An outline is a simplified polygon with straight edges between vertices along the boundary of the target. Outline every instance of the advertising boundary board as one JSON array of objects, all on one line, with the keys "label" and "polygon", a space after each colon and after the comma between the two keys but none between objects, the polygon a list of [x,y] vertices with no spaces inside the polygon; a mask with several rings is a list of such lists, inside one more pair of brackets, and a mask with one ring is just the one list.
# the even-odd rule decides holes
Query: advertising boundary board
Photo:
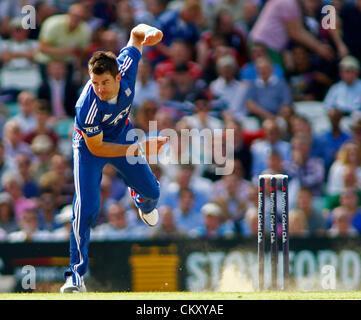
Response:
[{"label": "advertising boundary board", "polygon": [[[91,242],[89,252],[90,261],[88,274],[86,278],[88,290],[105,291],[251,291],[256,288],[257,278],[257,238],[236,238],[228,240],[196,240],[162,241],[123,241]],[[361,237],[354,238],[290,238],[290,281],[291,289],[300,290],[361,290]],[[62,283],[62,274],[69,262],[69,244],[65,242],[39,243],[0,243],[0,291],[2,276],[13,276],[17,282],[12,291],[28,291],[31,285],[23,285],[31,282],[30,276],[34,276],[35,291],[46,290],[42,283]],[[269,245],[266,244],[265,269],[265,287],[269,282]],[[282,275],[282,266],[280,262],[278,272]],[[278,288],[282,289],[282,279],[278,284]],[[26,282],[25,277],[30,279]]]}]

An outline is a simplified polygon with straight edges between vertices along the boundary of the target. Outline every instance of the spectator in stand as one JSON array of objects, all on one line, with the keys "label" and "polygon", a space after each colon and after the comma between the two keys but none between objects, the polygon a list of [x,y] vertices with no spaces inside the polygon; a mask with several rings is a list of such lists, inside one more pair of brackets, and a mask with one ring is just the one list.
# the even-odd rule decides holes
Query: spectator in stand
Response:
[{"label": "spectator in stand", "polygon": [[154,229],[150,233],[150,239],[179,239],[187,237],[187,233],[185,230],[181,229],[175,224],[174,214],[172,208],[168,206],[160,206],[159,209],[161,223]]},{"label": "spectator in stand", "polygon": [[169,48],[169,52],[170,56],[167,60],[159,62],[154,69],[154,76],[156,80],[162,77],[173,77],[175,70],[176,66],[182,64],[186,64],[189,70],[189,74],[193,80],[199,79],[202,75],[202,69],[200,65],[193,61],[193,44],[186,41],[182,39],[174,39]]},{"label": "spectator in stand", "polygon": [[313,156],[323,158],[323,152],[324,146],[322,146],[320,141],[319,140],[318,136],[314,135],[312,131],[312,126],[310,120],[309,120],[304,116],[298,114],[294,114],[291,118],[290,122],[291,126],[291,133],[292,133],[291,137],[297,135],[303,135],[309,137],[309,138],[311,142],[311,149],[310,153],[312,157]]},{"label": "spectator in stand", "polygon": [[315,146],[319,149],[318,154],[321,156],[325,163],[326,170],[327,174],[329,170],[336,157],[336,155],[341,146],[347,141],[351,139],[351,137],[349,133],[345,131],[340,127],[340,123],[343,116],[341,111],[337,109],[330,109],[328,112],[329,121],[331,125],[331,129],[320,134],[315,136],[314,138],[317,142],[312,146],[315,147]]},{"label": "spectator in stand", "polygon": [[116,4],[116,21],[115,21],[109,25],[109,30],[115,31],[118,34],[120,47],[122,48],[126,45],[131,31],[134,26],[138,23],[135,17],[135,13],[133,9],[131,1],[118,1]]},{"label": "spectator in stand", "polygon": [[202,207],[201,212],[203,216],[203,225],[196,228],[191,229],[188,233],[191,238],[212,239],[228,239],[234,237],[235,233],[232,224],[228,222],[222,222],[222,210],[217,204],[213,203],[207,203]]},{"label": "spectator in stand", "polygon": [[[259,76],[255,63],[258,58],[263,57],[269,58],[266,46],[260,43],[255,43],[250,46],[249,51],[250,61],[243,65],[240,70],[238,77],[241,80],[256,80]],[[279,78],[284,78],[284,73],[282,68],[278,63],[271,62],[272,66],[273,74],[274,75]]]},{"label": "spectator in stand", "polygon": [[107,218],[107,212],[109,207],[113,204],[117,202],[111,195],[111,190],[112,182],[110,177],[106,175],[103,175],[102,178],[101,182],[100,199],[100,208],[98,216],[95,222],[95,225],[99,225],[106,222]]},{"label": "spectator in stand", "polygon": [[8,234],[8,242],[32,242],[45,241],[49,241],[51,237],[51,233],[46,230],[39,230],[39,224],[36,203],[33,201],[28,199],[26,205],[22,208],[21,217],[19,223],[20,230]]},{"label": "spectator in stand", "polygon": [[191,189],[187,188],[182,188],[179,192],[176,206],[174,206],[174,212],[175,222],[176,226],[184,230],[190,230],[198,227],[202,225],[202,219],[200,211],[196,208],[195,197],[194,193]]},{"label": "spectator in stand", "polygon": [[343,182],[344,188],[339,191],[341,192],[331,195],[326,195],[326,203],[325,210],[326,212],[335,208],[340,205],[340,198],[342,190],[347,188],[348,189],[352,188],[356,190],[357,194],[359,200],[358,201],[359,205],[361,205],[361,184],[358,178],[357,173],[357,169],[358,168],[353,165],[346,165],[343,174]]},{"label": "spectator in stand", "polygon": [[220,0],[222,1],[217,1],[213,10],[213,15],[216,16],[220,12],[226,11],[230,13],[235,24],[246,32],[248,32],[253,19],[255,19],[257,15],[259,7],[259,1],[247,0],[246,1],[240,0]]},{"label": "spectator in stand", "polygon": [[16,167],[16,156],[19,154],[27,154],[32,157],[33,154],[28,143],[22,141],[20,125],[16,122],[11,119],[5,123],[4,128],[4,151],[5,161],[15,169]]},{"label": "spectator in stand", "polygon": [[258,175],[268,167],[269,155],[274,151],[279,153],[283,161],[290,159],[291,155],[291,148],[290,143],[285,141],[281,140],[281,132],[277,120],[273,119],[268,119],[263,122],[262,126],[266,135],[264,139],[255,140],[251,146],[252,164],[251,175],[253,176]]},{"label": "spectator in stand", "polygon": [[332,223],[334,218],[334,214],[340,209],[346,211],[350,218],[352,227],[356,229],[359,235],[361,232],[361,208],[358,204],[357,190],[353,188],[346,188],[342,190],[340,198],[340,206],[336,208],[328,214],[327,219],[327,223],[329,227],[332,227]]},{"label": "spectator in stand", "polygon": [[231,114],[232,118],[236,119],[238,121],[242,121],[246,115],[247,111],[244,105],[245,98],[247,91],[247,85],[244,83],[237,80],[236,76],[238,72],[238,67],[237,63],[234,58],[230,55],[226,55],[219,58],[216,65],[217,69],[218,76],[216,80],[212,81],[209,86],[210,91],[216,98],[221,99],[225,101],[227,105],[227,112]]},{"label": "spectator in stand", "polygon": [[330,195],[338,194],[344,187],[344,182],[343,178],[346,167],[351,166],[355,167],[358,183],[360,186],[361,182],[361,147],[354,142],[350,141],[342,145],[337,153],[335,160],[332,164],[330,168],[327,180],[326,193]]},{"label": "spectator in stand", "polygon": [[116,3],[113,2],[115,1],[96,1],[94,5],[93,11],[93,15],[98,18],[102,19],[103,23],[106,28],[108,28],[110,24],[116,21],[117,16],[116,7]]},{"label": "spectator in stand", "polygon": [[244,136],[242,123],[235,120],[230,121],[225,121],[225,130],[230,129],[228,130],[233,130],[234,135],[233,148],[234,146],[233,153],[233,157],[237,163],[238,160],[242,169],[244,178],[248,181],[251,177],[252,156],[249,145],[246,142]]},{"label": "spectator in stand", "polygon": [[176,84],[173,78],[164,77],[157,80],[158,85],[158,98],[160,109],[161,110],[167,113],[172,117],[174,121],[178,121],[181,117],[185,115],[185,112],[187,107],[185,103],[179,102],[176,101]]},{"label": "spectator in stand", "polygon": [[37,123],[35,129],[27,134],[23,137],[23,141],[31,145],[36,137],[40,136],[44,136],[48,137],[51,141],[52,147],[51,152],[57,150],[59,138],[57,134],[53,128],[52,129],[52,124],[54,120],[51,115],[51,109],[50,105],[47,100],[39,99],[35,114]]},{"label": "spectator in stand", "polygon": [[206,57],[207,57],[214,44],[215,36],[219,39],[217,41],[221,40],[222,46],[232,49],[238,67],[243,66],[248,59],[247,54],[247,39],[245,33],[233,19],[232,14],[229,10],[219,10],[221,11],[215,12],[215,16],[213,26],[210,30],[206,30],[206,31],[202,33],[201,38],[198,45],[198,49],[197,49],[200,61],[206,61]]},{"label": "spectator in stand", "polygon": [[55,218],[58,213],[58,205],[57,200],[54,194],[51,189],[43,189],[38,199],[38,204],[37,206],[39,210],[38,214],[39,226],[39,230],[45,230],[52,231],[61,226],[56,223]]},{"label": "spectator in stand", "polygon": [[241,222],[240,228],[241,232],[242,235],[248,237],[253,237],[257,235],[258,233],[258,212],[257,207],[251,206],[253,207],[250,207],[246,210],[244,219]]},{"label": "spectator in stand", "polygon": [[41,78],[38,65],[34,63],[34,57],[38,47],[37,41],[31,40],[29,38],[29,30],[22,27],[22,17],[11,19],[10,26],[10,38],[7,40],[3,40],[0,44],[0,61],[2,65],[0,72],[1,89],[2,93],[11,95],[11,101],[16,101],[17,95],[24,90],[37,90],[40,84]]},{"label": "spectator in stand", "polygon": [[359,235],[359,233],[352,224],[352,218],[346,208],[342,207],[337,207],[333,212],[332,223],[331,228],[327,231],[327,235],[330,237],[354,237]]},{"label": "spectator in stand", "polygon": [[281,155],[276,151],[272,151],[269,156],[268,161],[268,170],[274,173],[274,174],[283,173],[284,173],[284,169],[283,162]]},{"label": "spectator in stand", "polygon": [[74,3],[69,8],[66,14],[62,14],[54,15],[46,19],[42,25],[39,36],[39,51],[35,57],[36,61],[41,65],[44,80],[46,76],[45,65],[52,60],[61,60],[67,63],[69,75],[72,79],[74,68],[80,69],[84,55],[84,51],[90,42],[91,36],[91,30],[85,21],[87,13],[86,10],[81,3]]},{"label": "spectator in stand", "polygon": [[135,94],[133,102],[133,106],[136,110],[143,104],[145,100],[149,100],[158,101],[158,83],[153,77],[153,72],[152,67],[149,61],[143,58],[139,61],[138,68],[137,78],[135,86]]},{"label": "spectator in stand", "polygon": [[295,209],[291,209],[289,213],[289,235],[292,237],[305,237],[309,236],[309,230],[307,230],[307,220],[306,216],[302,210]]},{"label": "spectator in stand", "polygon": [[22,182],[21,178],[18,174],[9,172],[5,175],[3,175],[1,183],[2,183],[3,189],[6,192],[10,195],[14,210],[15,218],[17,223],[19,223],[24,207],[29,203],[30,199],[25,198],[22,192]]},{"label": "spectator in stand", "polygon": [[322,101],[324,98],[328,89],[332,83],[332,79],[315,64],[312,64],[312,60],[309,51],[304,47],[296,45],[292,49],[291,54],[293,62],[293,68],[287,70],[286,77],[290,86],[293,101]]},{"label": "spectator in stand", "polygon": [[223,125],[222,121],[214,117],[209,114],[211,107],[209,97],[205,91],[200,91],[194,98],[193,102],[195,107],[193,115],[183,117],[182,119],[188,124],[191,129],[195,129],[200,130],[207,128],[213,130],[218,129],[222,129]]},{"label": "spectator in stand", "polygon": [[328,45],[321,42],[305,29],[303,25],[301,6],[301,0],[275,0],[267,2],[260,13],[260,14],[250,33],[249,40],[252,42],[261,43],[266,46],[272,61],[281,65],[284,66],[282,53],[287,47],[290,40],[292,40],[301,44],[314,52],[323,59],[330,60],[334,58],[334,54],[332,48]]},{"label": "spectator in stand", "polygon": [[158,17],[162,15],[161,14],[167,10],[168,2],[170,1],[166,0],[147,0],[145,3],[145,10],[147,13],[147,20],[149,25],[153,25],[154,22],[157,21]]},{"label": "spectator in stand", "polygon": [[244,178],[245,171],[240,160],[234,159],[230,167],[233,167],[233,171],[229,174],[222,175],[219,180],[213,183],[213,200],[218,197],[222,197],[224,198],[228,197],[228,193],[227,188],[232,188],[232,181],[236,181],[234,179],[230,179],[227,183],[227,176],[233,175],[237,181],[234,187],[238,188],[238,191],[236,191],[236,197],[244,202],[248,202],[249,193],[249,189],[251,184],[248,180]]},{"label": "spectator in stand", "polygon": [[195,44],[199,39],[200,35],[200,31],[197,24],[201,21],[202,13],[202,7],[200,1],[196,0],[186,0],[182,3],[183,7],[179,10],[167,9],[160,14],[154,22],[154,26],[161,30],[163,33],[163,40],[155,46],[156,53],[149,54],[148,57],[153,56],[153,60],[149,58],[154,64],[171,57],[170,46],[174,40],[179,38],[189,43]]},{"label": "spectator in stand", "polygon": [[74,187],[71,192],[67,189],[65,181],[65,177],[61,176],[56,172],[52,170],[49,170],[40,177],[39,182],[40,187],[43,193],[44,189],[45,190],[52,193],[54,201],[54,204],[57,210],[61,209],[63,206],[68,204],[72,202],[72,197],[74,193]]},{"label": "spectator in stand", "polygon": [[155,116],[159,108],[158,103],[152,100],[145,100],[141,106],[137,109],[134,127],[138,128],[142,130],[147,134],[149,133],[150,127],[150,121],[155,121]]},{"label": "spectator in stand", "polygon": [[214,137],[214,130],[223,128],[223,124],[222,121],[214,117],[209,114],[211,108],[209,98],[205,92],[200,92],[194,96],[194,103],[195,107],[193,115],[183,117],[183,119],[188,126],[189,126],[191,130],[194,129],[201,131],[204,129],[208,129],[212,130],[212,136],[205,134],[203,139],[200,140],[200,144],[198,148],[191,150],[192,154],[200,160],[200,167],[204,165],[207,159],[212,159],[213,150],[212,145]]},{"label": "spectator in stand", "polygon": [[320,158],[310,156],[311,145],[311,141],[309,137],[305,135],[298,134],[292,138],[291,143],[292,147],[290,160],[286,160],[284,164],[285,173],[289,175],[290,183],[297,185],[300,187],[307,187],[311,190],[313,195],[316,196],[321,195],[322,187],[325,177],[325,168],[323,160]]},{"label": "spectator in stand", "polygon": [[1,192],[0,195],[0,228],[6,232],[6,233],[10,233],[15,231],[18,230],[18,226],[16,222],[14,214],[14,210],[11,197],[7,192]]},{"label": "spectator in stand", "polygon": [[74,108],[77,98],[77,94],[79,87],[68,75],[68,71],[65,63],[60,60],[52,60],[47,65],[47,74],[46,79],[44,79],[38,91],[38,98],[46,100],[51,105],[51,116],[58,120],[68,117],[74,117],[75,113],[75,108]]},{"label": "spectator in stand", "polygon": [[124,182],[116,170],[115,167],[110,164],[106,164],[103,169],[103,175],[107,175],[111,180],[111,198],[112,198],[118,201],[122,199],[126,193],[127,192],[127,188]]},{"label": "spectator in stand", "polygon": [[361,0],[356,0],[354,1],[344,1],[340,11],[339,16],[341,20],[343,35],[343,39],[345,44],[349,50],[351,55],[355,56],[361,62],[361,41],[360,37],[359,30],[361,30]]},{"label": "spectator in stand", "polygon": [[7,238],[7,234],[5,230],[3,230],[0,226],[0,242],[5,241]]},{"label": "spectator in stand", "polygon": [[73,183],[73,173],[70,161],[63,155],[58,153],[55,153],[51,158],[50,160],[51,166],[50,168],[60,176],[61,176],[64,181],[64,184],[68,187],[65,187],[71,191],[68,192],[72,193],[74,188]]},{"label": "spectator in stand", "polygon": [[173,78],[176,87],[175,100],[186,103],[193,101],[200,91],[204,89],[206,84],[201,80],[196,80],[191,77],[189,66],[185,63],[180,63],[175,66],[174,74],[172,78]]},{"label": "spectator in stand", "polygon": [[227,45],[226,37],[218,32],[213,32],[209,35],[207,35],[207,31],[205,31],[200,40],[196,45],[197,57],[197,61],[202,69],[202,78],[208,84],[215,80],[218,76],[217,72],[216,63],[219,58],[226,55],[231,55],[236,62],[238,53],[235,49],[228,46]]},{"label": "spectator in stand", "polygon": [[[5,156],[5,149],[4,145],[0,140],[0,181],[3,181],[1,180],[4,174],[5,176],[8,172],[16,170],[13,160],[8,160]],[[0,190],[3,191],[3,187],[4,186],[0,185]],[[11,164],[8,163],[10,162]]]},{"label": "spectator in stand", "polygon": [[[160,205],[164,204],[173,207],[178,206],[179,201],[180,197],[180,191],[183,189],[191,189],[194,206],[194,210],[199,211],[202,206],[207,202],[211,194],[212,188],[212,184],[207,179],[199,177],[195,171],[195,166],[191,164],[180,164],[177,169],[175,176],[171,176],[171,182],[168,186],[163,195],[163,201],[158,203]],[[174,168],[172,165],[172,171]]]},{"label": "spectator in stand", "polygon": [[254,116],[260,120],[274,118],[280,115],[282,109],[287,108],[291,108],[292,99],[290,89],[286,81],[282,79],[280,79],[273,75],[272,64],[268,58],[263,57],[256,59],[255,63],[259,76],[256,80],[250,81],[250,86],[244,101],[249,114]]},{"label": "spectator in stand", "polygon": [[360,118],[357,116],[352,120],[350,128],[351,140],[353,141],[361,147],[361,118]]},{"label": "spectator in stand", "polygon": [[342,59],[339,65],[340,72],[340,76],[341,80],[332,86],[329,89],[324,100],[324,105],[327,110],[334,108],[338,109],[344,114],[349,115],[354,111],[361,110],[361,79],[358,79],[359,72],[360,68],[360,64],[358,60],[351,56],[347,56]]},{"label": "spectator in stand", "polygon": [[[104,33],[105,32],[106,32],[103,27],[99,27],[98,29],[93,32],[92,32],[90,41],[86,48],[84,50],[84,57],[83,62],[81,66],[81,75],[84,82],[86,81],[87,65],[87,63],[90,59],[93,54],[97,51],[103,50],[103,44],[102,37]],[[116,44],[113,43],[109,45],[112,50],[117,44],[118,46],[119,39],[117,34],[112,30],[110,30],[110,32],[116,35],[117,41],[116,39]],[[118,51],[116,54],[115,52],[116,56],[119,51]]]},{"label": "spectator in stand", "polygon": [[101,28],[103,28],[104,21],[100,18],[95,15],[96,11],[96,1],[92,0],[82,0],[81,3],[85,11],[84,20],[90,29],[92,33]]},{"label": "spectator in stand", "polygon": [[18,154],[16,158],[17,170],[23,182],[22,192],[26,198],[35,198],[39,196],[40,192],[39,184],[36,180],[32,170],[31,161],[32,160],[30,156],[26,154]]},{"label": "spectator in stand", "polygon": [[[222,210],[222,214],[220,215],[220,219],[222,223],[228,222],[234,225],[234,228],[236,228],[244,218],[245,211],[247,206],[247,202],[243,194],[249,185],[245,180],[239,180],[237,174],[231,174],[223,176],[221,181],[223,181],[225,189],[220,193],[213,196],[213,202],[220,206]],[[240,232],[240,229],[235,231]],[[242,193],[241,190],[241,185],[242,187]]]},{"label": "spectator in stand", "polygon": [[30,91],[22,91],[18,96],[17,100],[19,106],[19,110],[16,115],[11,119],[18,123],[20,127],[22,135],[26,134],[35,129],[36,125],[36,121],[35,112],[37,102],[36,97],[34,93]]},{"label": "spectator in stand", "polygon": [[100,224],[93,229],[91,233],[91,240],[110,240],[131,239],[130,228],[127,222],[126,211],[123,205],[117,203],[113,203],[107,208],[106,213],[106,218],[107,218],[106,222]]},{"label": "spectator in stand", "polygon": [[119,39],[119,36],[115,31],[111,30],[101,30],[100,35],[100,46],[99,50],[110,51],[114,53],[117,56],[122,47],[121,47]]},{"label": "spectator in stand", "polygon": [[307,228],[309,235],[321,236],[325,233],[327,226],[326,221],[321,212],[315,210],[313,203],[314,198],[311,190],[306,187],[301,187],[299,191],[297,196],[297,200],[295,209],[299,210],[305,215]]},{"label": "spectator in stand", "polygon": [[[266,169],[262,171],[262,174],[284,174],[285,172],[283,161],[281,154],[275,150],[272,150],[268,156],[268,161],[266,167]],[[256,185],[258,184],[258,175],[254,175],[252,179],[252,183]]]},{"label": "spectator in stand", "polygon": [[44,174],[50,170],[51,165],[50,160],[53,153],[54,147],[50,137],[43,135],[37,135],[33,140],[31,145],[31,149],[34,154],[34,159],[32,163],[32,168],[34,176],[36,181],[39,181],[40,177]]},{"label": "spectator in stand", "polygon": [[175,122],[170,115],[166,112],[162,110],[158,110],[155,116],[155,119],[157,122],[158,135],[162,130],[168,130],[170,127],[171,129],[175,128]]}]

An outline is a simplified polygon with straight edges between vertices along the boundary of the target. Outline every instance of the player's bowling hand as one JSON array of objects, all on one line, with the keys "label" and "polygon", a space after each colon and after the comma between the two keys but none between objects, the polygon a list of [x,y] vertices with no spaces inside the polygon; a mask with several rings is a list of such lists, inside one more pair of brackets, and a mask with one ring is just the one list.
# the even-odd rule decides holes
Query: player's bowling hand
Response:
[{"label": "player's bowling hand", "polygon": [[144,142],[142,143],[142,147],[146,156],[159,155],[163,153],[164,151],[164,149],[162,148],[165,144],[169,142],[169,137],[165,137],[159,136],[161,137],[153,137],[149,138]]},{"label": "player's bowling hand", "polygon": [[142,44],[144,46],[151,46],[155,45],[161,41],[163,37],[163,32],[160,30],[156,28],[150,28],[145,34],[144,40]]}]

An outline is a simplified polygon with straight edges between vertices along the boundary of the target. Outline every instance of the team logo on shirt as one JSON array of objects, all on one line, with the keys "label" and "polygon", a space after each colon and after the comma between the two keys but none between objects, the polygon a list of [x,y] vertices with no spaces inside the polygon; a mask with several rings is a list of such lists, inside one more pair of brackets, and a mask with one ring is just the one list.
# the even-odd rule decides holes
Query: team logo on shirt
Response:
[{"label": "team logo on shirt", "polygon": [[112,115],[113,114],[105,114],[102,120],[102,122],[104,122],[108,120]]},{"label": "team logo on shirt", "polygon": [[99,126],[96,126],[92,127],[88,127],[83,129],[85,130],[87,134],[89,134],[99,131]]},{"label": "team logo on shirt", "polygon": [[132,93],[132,92],[130,88],[127,88],[125,91],[125,93],[127,96],[128,98]]},{"label": "team logo on shirt", "polygon": [[117,125],[117,124],[122,118],[128,114],[131,106],[131,103],[127,108],[120,112],[109,124],[111,125],[114,124],[112,125]]}]

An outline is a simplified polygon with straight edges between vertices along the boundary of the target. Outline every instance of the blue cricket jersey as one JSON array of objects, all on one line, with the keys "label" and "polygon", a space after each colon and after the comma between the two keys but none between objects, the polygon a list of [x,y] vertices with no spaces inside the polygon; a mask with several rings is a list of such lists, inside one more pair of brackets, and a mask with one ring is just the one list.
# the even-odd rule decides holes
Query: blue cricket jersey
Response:
[{"label": "blue cricket jersey", "polygon": [[134,47],[125,47],[120,52],[117,58],[118,68],[121,75],[120,86],[116,104],[109,103],[100,99],[95,93],[90,80],[86,84],[76,104],[75,128],[79,132],[84,132],[87,136],[91,137],[103,132],[103,140],[109,142],[126,143],[124,135],[126,129],[130,128],[128,118],[134,97],[135,83],[137,75],[138,65],[141,55],[138,49]]}]

